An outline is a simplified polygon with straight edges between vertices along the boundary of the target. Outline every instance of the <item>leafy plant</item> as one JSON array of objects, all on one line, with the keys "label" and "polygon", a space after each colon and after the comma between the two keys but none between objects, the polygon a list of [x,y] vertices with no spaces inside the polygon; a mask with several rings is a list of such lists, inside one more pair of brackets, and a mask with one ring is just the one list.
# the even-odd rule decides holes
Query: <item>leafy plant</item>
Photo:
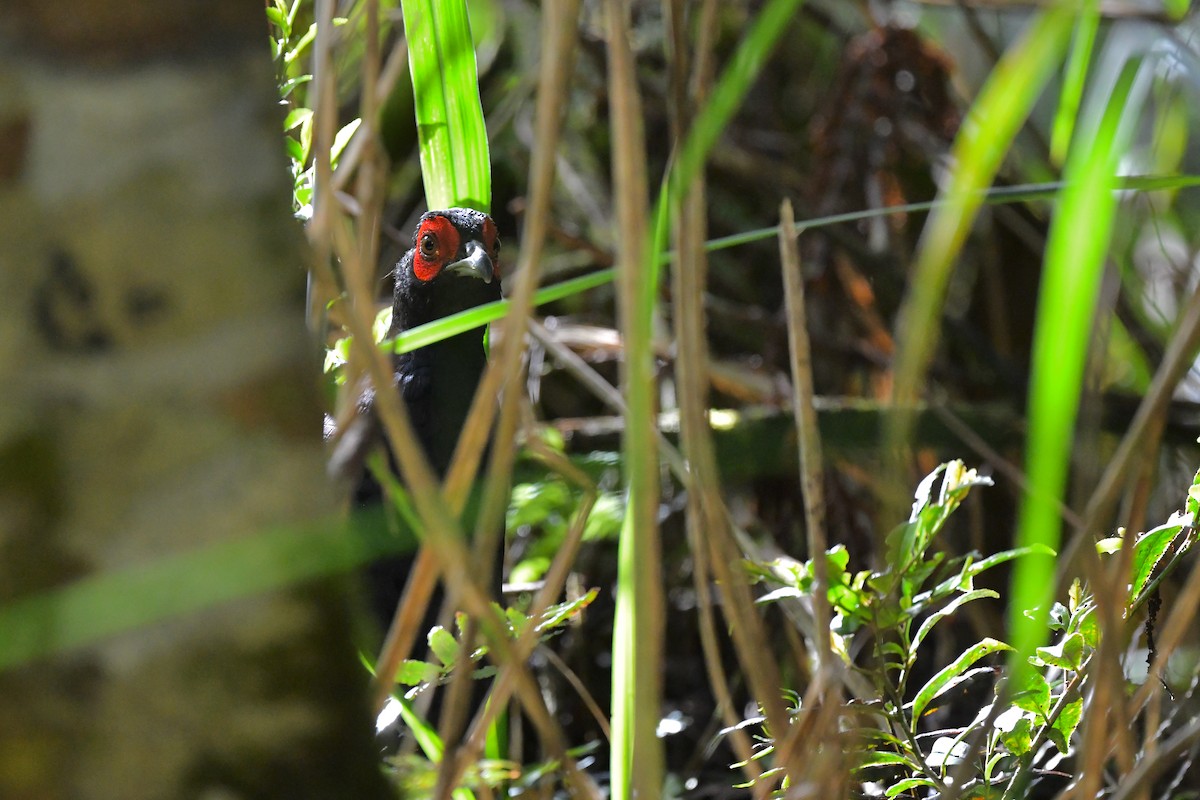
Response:
[{"label": "leafy plant", "polygon": [[[1080,580],[1071,584],[1066,604],[1055,602],[1047,611],[1052,642],[1027,658],[1029,669],[1010,674],[999,663],[977,666],[990,656],[1013,649],[990,635],[976,641],[918,685],[913,683],[919,656],[937,627],[972,601],[1001,597],[995,590],[974,587],[975,579],[993,566],[1047,550],[1037,545],[1004,551],[986,558],[974,553],[952,559],[933,544],[972,488],[990,485],[990,480],[954,461],[939,466],[918,487],[910,519],[888,536],[890,567],[879,571],[848,572],[849,555],[843,545],[834,546],[825,555],[829,578],[828,599],[836,614],[830,626],[835,648],[845,665],[869,679],[875,696],[858,698],[864,708],[852,733],[859,744],[851,770],[859,781],[879,783],[889,798],[922,788],[945,792],[951,783],[972,797],[1016,797],[1044,764],[1073,753],[1072,741],[1085,713],[1084,699],[1091,680],[1090,666],[1101,639],[1094,597]],[[1124,611],[1130,616],[1197,539],[1192,525],[1200,508],[1200,471],[1187,496],[1184,512],[1134,540],[1133,569]],[[813,562],[782,559],[747,566],[760,579],[778,585],[760,601],[774,603],[806,597],[813,588]],[[993,700],[977,709],[968,721],[930,734],[923,721],[942,708],[960,718],[968,712],[954,707],[951,690],[982,680],[994,682]],[[767,758],[779,738],[764,730],[757,758]],[[1097,543],[1102,554],[1117,553],[1124,540],[1119,536]],[[870,659],[855,658],[865,637],[870,639]],[[762,725],[761,717],[747,722]]]},{"label": "leafy plant", "polygon": [[[281,103],[289,109],[284,120],[285,143],[293,179],[293,211],[299,219],[308,220],[312,215],[313,187],[315,168],[312,158],[313,132],[313,111],[308,101],[307,90],[313,79],[313,75],[302,71],[303,59],[315,39],[317,27],[315,21],[302,29],[297,24],[303,0],[292,0],[290,5],[283,0],[272,0],[266,10],[270,28],[269,38],[272,56],[275,62]],[[355,118],[337,130],[330,153],[331,166],[335,166],[362,121]],[[346,24],[345,18],[334,18],[334,26]]]}]

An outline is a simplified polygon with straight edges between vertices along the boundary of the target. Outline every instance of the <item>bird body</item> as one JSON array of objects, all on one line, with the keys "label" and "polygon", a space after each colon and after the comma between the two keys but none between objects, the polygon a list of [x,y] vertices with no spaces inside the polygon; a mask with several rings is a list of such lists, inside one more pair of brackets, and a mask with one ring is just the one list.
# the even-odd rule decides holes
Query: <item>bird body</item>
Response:
[{"label": "bird body", "polygon": [[[389,338],[415,327],[500,298],[498,258],[500,244],[494,222],[485,214],[467,208],[425,212],[413,237],[413,246],[400,260],[394,269],[395,285]],[[478,327],[407,353],[393,355],[393,391],[400,391],[423,451],[439,478],[446,473],[488,360],[484,342],[485,327]],[[360,508],[383,501],[379,483],[362,465],[365,452],[383,438],[374,410],[374,390],[365,391],[360,401],[358,419],[366,422],[366,432],[352,446],[358,451],[353,501]],[[368,569],[373,608],[385,626],[394,611],[413,561],[410,555],[378,561]],[[396,460],[388,448],[389,468],[396,473]]]}]

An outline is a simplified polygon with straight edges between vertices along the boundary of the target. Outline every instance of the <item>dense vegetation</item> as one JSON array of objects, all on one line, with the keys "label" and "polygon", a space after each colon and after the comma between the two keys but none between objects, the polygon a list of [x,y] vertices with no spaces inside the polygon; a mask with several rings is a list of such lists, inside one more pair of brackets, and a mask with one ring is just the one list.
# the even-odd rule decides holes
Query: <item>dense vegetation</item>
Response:
[{"label": "dense vegetation", "polygon": [[[395,505],[423,537],[433,566],[466,556],[460,514],[490,428],[481,513],[507,519],[510,593],[499,610],[468,604],[473,621],[431,633],[431,658],[399,648],[401,688],[473,677],[496,680],[496,709],[515,696],[506,750],[480,724],[447,745],[408,708],[422,748],[389,759],[388,771],[411,792],[610,792],[617,796],[722,796],[737,783],[753,796],[1184,797],[1200,792],[1193,760],[1200,738],[1194,623],[1200,586],[1188,555],[1199,505],[1189,371],[1200,337],[1193,162],[1195,55],[1186,3],[1100,4],[761,2],[406,2],[275,3],[268,10],[293,168],[295,208],[315,249],[310,312],[327,344],[331,410],[346,420],[372,358],[387,274],[423,209],[464,204],[491,212],[502,231],[506,302],[382,343],[392,353],[492,318],[492,368],[478,408],[440,504],[429,485],[393,486]],[[445,571],[453,595],[475,597],[479,589]]]}]

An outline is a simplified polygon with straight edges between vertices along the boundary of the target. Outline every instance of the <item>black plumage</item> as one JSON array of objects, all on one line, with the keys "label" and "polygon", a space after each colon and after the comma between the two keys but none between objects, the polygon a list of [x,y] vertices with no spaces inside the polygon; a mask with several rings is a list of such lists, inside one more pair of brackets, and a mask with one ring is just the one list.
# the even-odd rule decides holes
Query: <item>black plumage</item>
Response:
[{"label": "black plumage", "polygon": [[[488,215],[468,208],[427,212],[421,217],[410,249],[396,265],[390,337],[457,312],[500,299],[499,240],[495,224]],[[393,388],[401,393],[423,450],[438,477],[444,477],[487,362],[483,326],[408,353],[392,356]],[[359,402],[358,431],[339,450],[352,449],[359,455],[348,459],[335,453],[334,462],[355,462],[353,502],[359,509],[382,501],[382,491],[376,479],[362,465],[362,456],[384,438],[374,414],[374,392],[368,389]],[[394,611],[413,561],[412,554],[378,561],[367,570],[372,608],[385,625]],[[387,458],[393,473],[398,469],[390,448]]]}]

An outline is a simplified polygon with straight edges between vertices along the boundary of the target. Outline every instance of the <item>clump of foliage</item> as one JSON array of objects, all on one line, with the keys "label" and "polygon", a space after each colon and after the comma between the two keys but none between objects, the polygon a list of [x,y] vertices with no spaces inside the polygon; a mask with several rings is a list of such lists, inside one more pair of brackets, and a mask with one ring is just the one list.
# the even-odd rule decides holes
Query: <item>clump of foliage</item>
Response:
[{"label": "clump of foliage", "polygon": [[[1012,549],[986,557],[974,552],[950,559],[935,543],[955,511],[974,487],[990,486],[992,481],[955,460],[939,466],[920,483],[909,520],[888,536],[888,565],[884,570],[849,572],[847,548],[838,544],[824,555],[829,583],[827,594],[835,615],[831,624],[833,648],[846,668],[861,674],[875,693],[855,699],[846,709],[855,723],[845,731],[854,748],[849,764],[864,793],[895,797],[928,790],[981,798],[1020,797],[1039,776],[1046,775],[1076,751],[1076,735],[1085,713],[1084,700],[1096,679],[1090,669],[1101,640],[1096,599],[1082,581],[1073,581],[1066,604],[1055,602],[1049,612],[1051,641],[1027,659],[1031,668],[1012,672],[993,656],[1013,649],[990,635],[972,643],[928,677],[914,683],[919,661],[935,627],[946,624],[970,602],[1001,597],[995,590],[975,587],[976,578],[998,565],[1046,549],[1039,546]],[[1132,574],[1122,616],[1129,619],[1195,542],[1194,522],[1200,510],[1200,472],[1196,473],[1183,510],[1165,524],[1127,542],[1122,535],[1098,542],[1097,551],[1110,557],[1124,546],[1133,547]],[[778,587],[761,598],[762,604],[806,599],[814,589],[813,561],[776,560],[748,566],[755,576]],[[988,685],[989,701],[974,709],[964,709],[954,690],[977,683]],[[764,728],[755,758],[769,759],[777,737]],[[926,721],[941,710],[954,721],[936,730],[928,730]]]}]

